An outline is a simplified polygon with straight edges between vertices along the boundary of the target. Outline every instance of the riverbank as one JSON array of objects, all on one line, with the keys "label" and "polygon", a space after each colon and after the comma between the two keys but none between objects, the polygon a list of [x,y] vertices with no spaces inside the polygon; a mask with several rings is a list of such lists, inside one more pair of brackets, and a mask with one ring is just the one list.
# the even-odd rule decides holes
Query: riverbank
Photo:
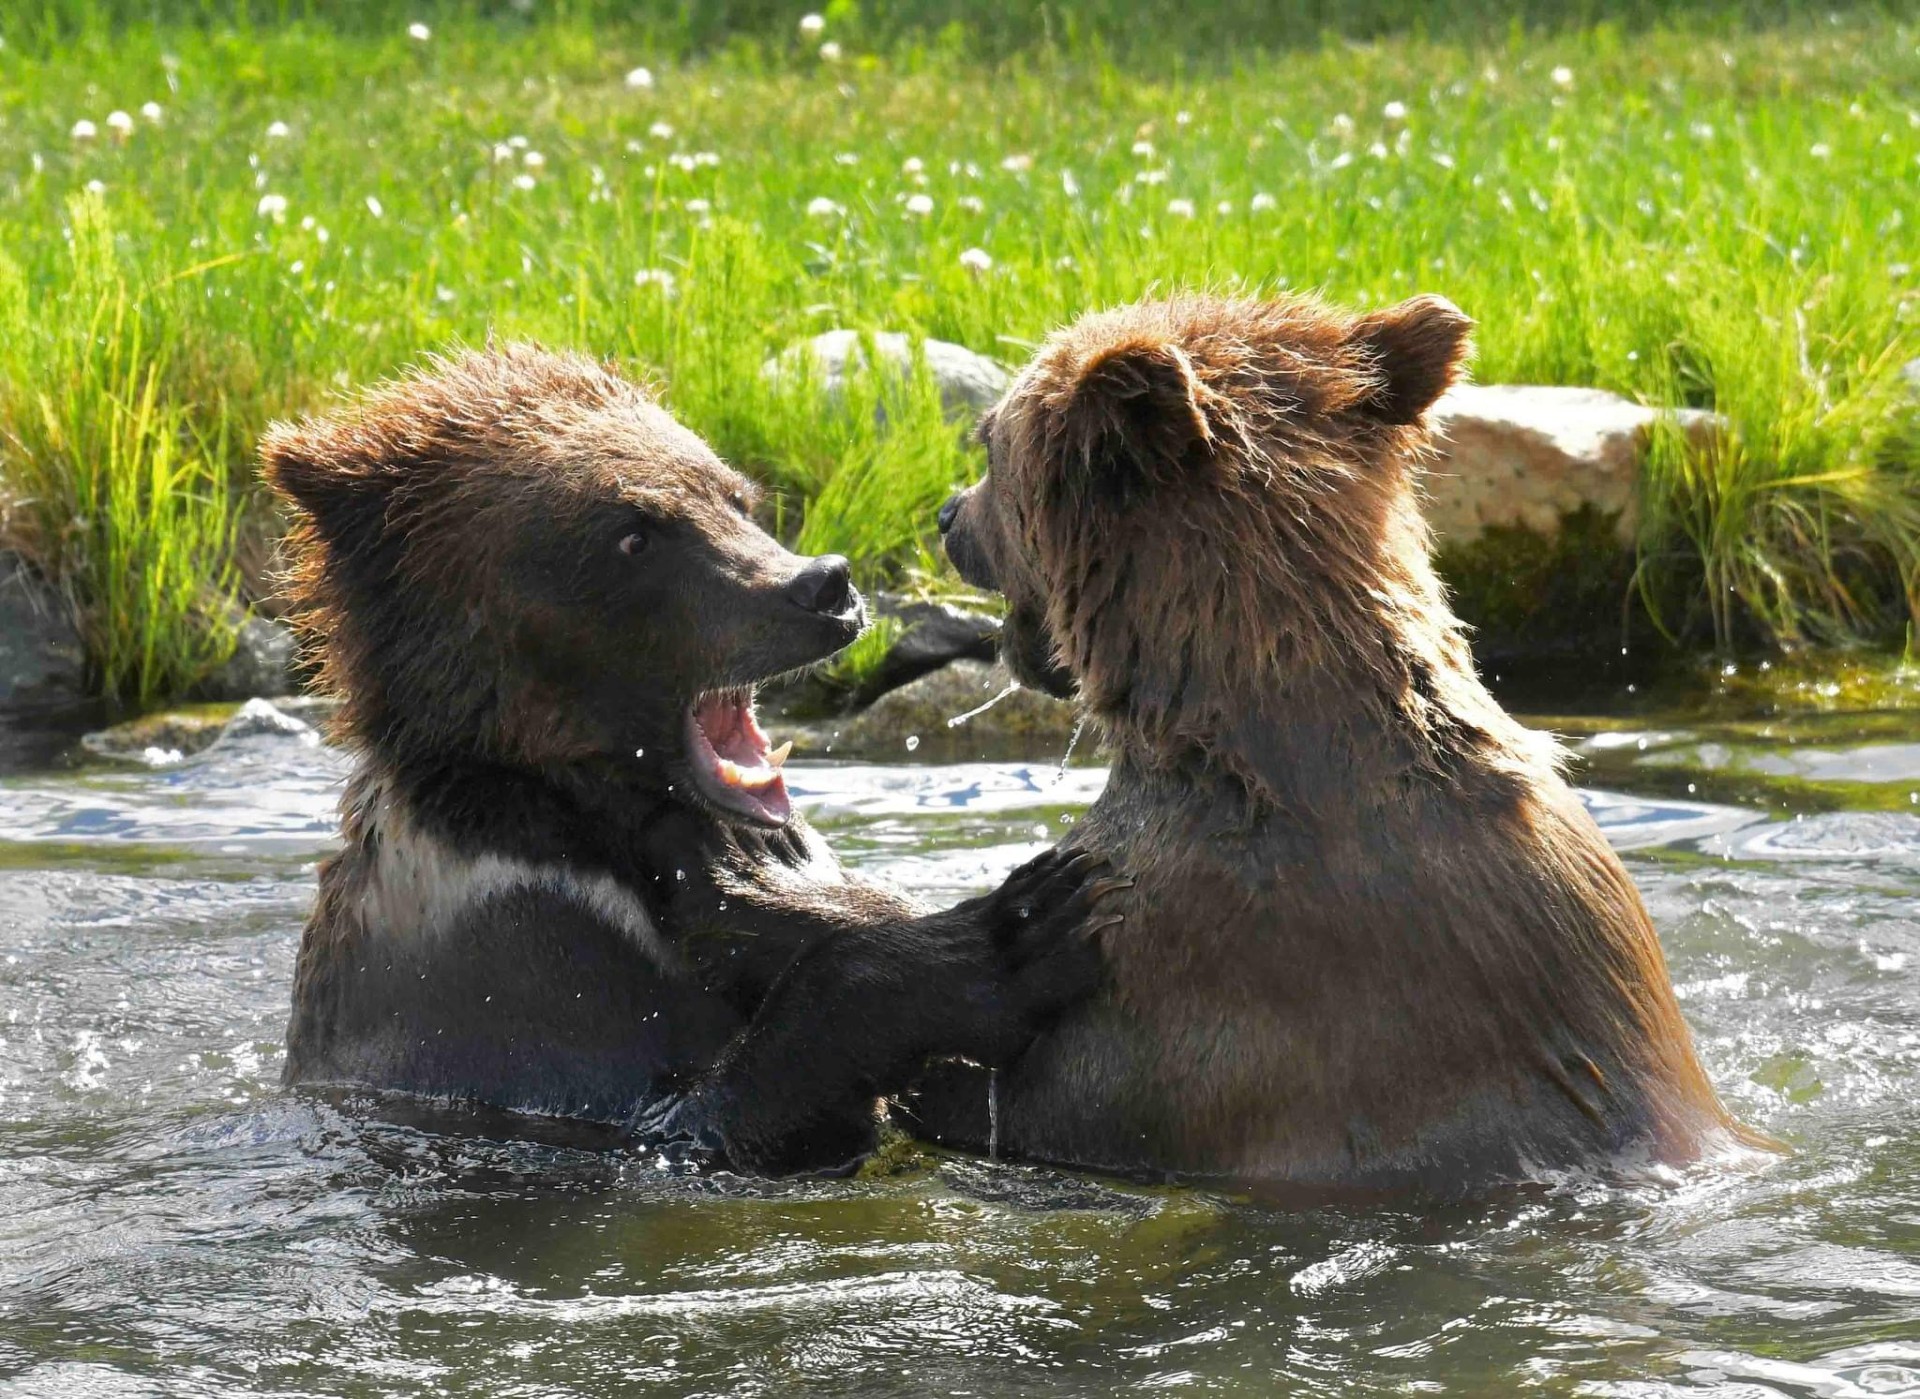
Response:
[{"label": "riverbank", "polygon": [[1871,6],[1794,20],[1749,6],[1742,21],[1647,5],[1641,26],[1510,27],[1469,5],[1424,28],[1378,13],[1367,40],[1262,41],[1231,61],[1152,63],[1101,40],[1101,14],[986,62],[977,45],[830,14],[818,34],[764,22],[727,41],[583,9],[494,19],[374,6],[352,22],[122,24],[87,6],[75,22],[7,33],[0,64],[0,396],[0,539],[34,562],[78,620],[88,685],[138,708],[193,689],[231,646],[237,600],[268,605],[276,521],[253,480],[252,445],[268,419],[323,407],[438,345],[523,335],[608,356],[655,382],[678,415],[772,487],[766,523],[804,548],[849,552],[869,583],[943,578],[927,529],[939,500],[981,468],[921,359],[903,379],[858,372],[833,396],[812,373],[766,378],[768,360],[835,327],[932,337],[1016,367],[1051,327],[1084,309],[1178,284],[1250,291],[1312,287],[1357,304],[1441,289],[1477,317],[1481,382],[1593,386],[1658,409],[1709,409],[1725,429],[1701,438],[1655,429],[1635,464],[1630,500],[1441,552],[1462,609],[1494,652],[1611,654],[1617,642],[1687,650],[1903,639],[1920,572],[1920,437],[1902,364],[1920,357],[1920,242],[1910,198],[1920,167],[1920,27]]}]

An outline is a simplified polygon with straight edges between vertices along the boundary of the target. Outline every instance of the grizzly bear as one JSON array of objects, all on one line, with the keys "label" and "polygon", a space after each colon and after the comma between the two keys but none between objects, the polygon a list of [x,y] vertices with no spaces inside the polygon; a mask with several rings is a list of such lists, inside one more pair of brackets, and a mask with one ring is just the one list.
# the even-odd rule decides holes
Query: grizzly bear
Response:
[{"label": "grizzly bear", "polygon": [[[1017,676],[1080,703],[1104,730],[1113,755],[1110,782],[1070,839],[1133,875],[1124,924],[1106,935],[1107,987],[1040,1038],[996,1083],[999,1143],[1006,1153],[1151,1177],[1225,1178],[1289,1188],[1466,1194],[1495,1182],[1619,1161],[1686,1162],[1739,1137],[1695,1059],[1649,918],[1626,872],[1561,774],[1554,745],[1511,720],[1484,688],[1432,567],[1415,485],[1426,410],[1457,375],[1471,322],[1437,296],[1354,316],[1313,299],[1229,300],[1190,295],[1088,316],[1050,339],[982,423],[988,474],[941,510],[946,547],[963,578],[1007,597],[1003,650]],[[978,1076],[940,1071],[918,1097],[920,1129],[947,1141],[978,1142],[985,1133]]]},{"label": "grizzly bear", "polygon": [[293,596],[331,688],[345,698],[336,731],[357,759],[342,802],[345,850],[326,862],[299,954],[284,1073],[288,1084],[386,1091],[679,1132],[740,1168],[775,1171],[843,1165],[872,1144],[878,1099],[901,1088],[930,1056],[1007,1064],[1049,1017],[1094,987],[1099,955],[1075,930],[1110,885],[1090,859],[1045,855],[993,894],[936,914],[850,877],[791,805],[781,769],[791,744],[774,749],[755,718],[755,682],[826,658],[860,633],[865,613],[845,559],[796,557],[753,522],[754,488],[629,381],[585,359],[509,345],[444,360],[373,393],[341,417],[273,428],[262,445],[268,479],[295,507]]}]

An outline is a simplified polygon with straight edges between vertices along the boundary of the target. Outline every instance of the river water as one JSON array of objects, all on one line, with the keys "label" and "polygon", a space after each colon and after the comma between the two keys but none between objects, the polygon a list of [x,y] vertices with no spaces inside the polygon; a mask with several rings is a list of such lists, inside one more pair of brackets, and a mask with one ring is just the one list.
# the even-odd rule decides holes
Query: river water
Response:
[{"label": "river water", "polygon": [[[1577,1180],[1456,1209],[1279,1210],[1214,1192],[1153,1188],[906,1149],[854,1181],[769,1183],[675,1174],[645,1155],[579,1137],[303,1100],[277,1086],[290,971],[318,860],[329,848],[342,765],[306,731],[267,732],[154,766],[44,768],[0,779],[0,1395],[876,1395],[1347,1394],[1803,1396],[1920,1395],[1920,714],[1868,714],[1757,725],[1584,725],[1588,802],[1647,894],[1708,1069],[1732,1108],[1792,1150],[1764,1168],[1615,1187]],[[1055,760],[943,766],[794,764],[801,803],[857,866],[942,899],[980,888],[1063,829],[1101,786],[1097,766],[1060,772]]]}]

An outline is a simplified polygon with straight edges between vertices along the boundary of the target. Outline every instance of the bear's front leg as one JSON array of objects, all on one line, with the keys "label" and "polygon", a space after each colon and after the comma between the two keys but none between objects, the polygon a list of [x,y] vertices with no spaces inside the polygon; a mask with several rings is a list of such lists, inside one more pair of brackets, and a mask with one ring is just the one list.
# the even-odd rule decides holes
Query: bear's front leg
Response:
[{"label": "bear's front leg", "polygon": [[1094,913],[1101,899],[1130,882],[1113,876],[1099,856],[1055,849],[1016,870],[998,890],[945,911],[892,924],[844,930],[810,948],[775,982],[751,1022],[686,1094],[659,1104],[635,1121],[634,1132],[645,1140],[690,1142],[739,1169],[771,1174],[851,1167],[875,1145],[880,1097],[901,1090],[928,1059],[953,1056],[992,1066],[1011,1063],[1052,1020],[1096,991],[1103,971],[1095,937],[1120,916]]}]

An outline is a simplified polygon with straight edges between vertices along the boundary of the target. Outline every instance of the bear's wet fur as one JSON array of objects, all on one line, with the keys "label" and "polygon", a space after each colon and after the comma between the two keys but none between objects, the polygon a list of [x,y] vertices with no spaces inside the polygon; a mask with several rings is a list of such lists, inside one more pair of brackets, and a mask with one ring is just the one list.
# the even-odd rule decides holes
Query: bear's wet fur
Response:
[{"label": "bear's wet fur", "polygon": [[872,1144],[877,1102],[935,1055],[1007,1063],[1052,1013],[1092,989],[1099,960],[1075,930],[1102,889],[1088,862],[1045,856],[991,895],[936,914],[848,876],[787,800],[781,762],[752,713],[753,682],[823,659],[857,635],[865,615],[843,559],[796,557],[753,523],[754,488],[628,380],[584,358],[511,344],[433,361],[333,417],[273,428],[262,445],[268,480],[295,508],[290,592],[329,689],[345,699],[335,733],[356,760],[342,803],[344,851],[326,862],[297,963],[285,1078],[293,1085],[384,1091],[684,1133],[742,1168],[778,1170],[842,1165]]},{"label": "bear's wet fur", "polygon": [[[1001,1148],[1033,1158],[1151,1176],[1222,1178],[1286,1187],[1469,1193],[1497,1182],[1629,1161],[1682,1163],[1742,1140],[1697,1063],[1649,917],[1626,872],[1561,774],[1556,746],[1514,722],[1485,690],[1434,571],[1416,489],[1426,410],[1454,379],[1467,352],[1470,321],[1437,296],[1357,316],[1307,296],[1257,300],[1188,295],[1087,316],[1049,340],[982,424],[990,471],[941,513],[949,551],[968,581],[1004,591],[1010,608],[1002,645],[1018,675],[1084,704],[1115,752],[1110,784],[1070,839],[1134,875],[1125,924],[1105,937],[1109,987],[1036,1043],[998,1085]],[[950,1073],[929,1082],[918,1108],[924,1130],[957,1142],[978,1139],[977,1091]]]}]

